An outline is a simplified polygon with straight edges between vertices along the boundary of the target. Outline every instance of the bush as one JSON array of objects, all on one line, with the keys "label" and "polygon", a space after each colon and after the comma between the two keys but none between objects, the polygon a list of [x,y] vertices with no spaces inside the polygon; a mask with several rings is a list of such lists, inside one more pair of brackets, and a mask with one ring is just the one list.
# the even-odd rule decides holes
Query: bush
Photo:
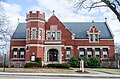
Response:
[{"label": "bush", "polygon": [[79,67],[80,65],[80,57],[76,56],[74,56],[70,58],[69,63],[71,67]]},{"label": "bush", "polygon": [[91,57],[89,60],[88,57],[84,56],[85,57],[74,56],[70,58],[69,63],[71,67],[80,67],[80,61],[81,59],[84,60],[84,66],[87,67],[100,67],[100,66],[102,62],[102,60],[98,57]]},{"label": "bush", "polygon": [[41,67],[42,66],[41,63],[33,62],[28,62],[30,63],[26,63],[24,67],[26,68],[35,67]]},{"label": "bush", "polygon": [[84,66],[87,67],[88,67],[88,58],[85,56],[80,58],[83,60],[84,60]]},{"label": "bush", "polygon": [[80,67],[80,63],[81,59],[84,60],[84,66],[87,67],[88,67],[88,59],[89,58],[85,57],[74,56],[70,58],[69,63],[71,67]]},{"label": "bush", "polygon": [[69,68],[71,66],[69,64],[65,63],[61,64],[48,64],[47,67],[56,68]]},{"label": "bush", "polygon": [[36,62],[38,63],[42,63],[42,58],[36,58]]},{"label": "bush", "polygon": [[92,68],[100,67],[100,66],[102,62],[102,60],[98,57],[91,57],[88,64],[89,67],[94,67]]}]

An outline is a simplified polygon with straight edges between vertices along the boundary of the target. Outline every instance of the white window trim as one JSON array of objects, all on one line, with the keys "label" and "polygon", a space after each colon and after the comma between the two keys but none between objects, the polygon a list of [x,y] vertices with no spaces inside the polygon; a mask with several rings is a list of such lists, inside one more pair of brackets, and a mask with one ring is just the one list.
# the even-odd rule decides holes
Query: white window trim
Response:
[{"label": "white window trim", "polygon": [[[29,41],[30,37],[30,28],[28,28],[27,31],[26,37]],[[29,31],[29,39],[28,36],[28,29]]]},{"label": "white window trim", "polygon": [[[100,33],[102,31],[98,31],[97,33],[95,33],[95,29],[93,27],[93,33],[89,32],[90,31],[91,28],[92,30],[92,26],[89,30],[89,31],[87,31],[88,36],[89,40],[89,43],[99,43]],[[95,41],[95,34],[98,34],[98,41]],[[90,34],[93,34],[93,41],[90,40]]]},{"label": "white window trim", "polygon": [[110,46],[78,46],[77,49],[82,48],[86,49],[89,48],[95,49],[96,48],[100,48],[101,49],[106,48],[110,49]]},{"label": "white window trim", "polygon": [[[85,55],[85,52],[83,51],[81,52],[79,49],[79,56],[84,55]],[[81,54],[82,52],[84,54]]]},{"label": "white window trim", "polygon": [[[38,33],[39,31],[38,36],[38,38],[39,40],[43,40],[43,32],[44,30],[40,28],[39,29]],[[40,30],[42,30],[42,38],[40,39]]]},{"label": "white window trim", "polygon": [[[37,38],[36,39],[37,35],[37,29],[38,28],[31,28],[31,38],[32,40],[36,40]],[[32,33],[33,29],[35,29],[36,31],[35,39],[32,38]]]},{"label": "white window trim", "polygon": [[[13,59],[14,58],[18,58],[18,53],[18,51],[13,51]],[[16,55],[17,57],[14,57]],[[16,54],[15,54],[15,53],[16,53]]]},{"label": "white window trim", "polygon": [[71,46],[68,46],[64,49],[66,49],[66,55],[65,59],[70,59],[71,55],[71,50],[70,51],[70,57],[67,57],[67,48],[70,48],[71,49]]},{"label": "white window trim", "polygon": [[[89,33],[89,43],[99,43],[99,37],[100,39],[99,34],[99,33]],[[99,35],[98,36],[98,41],[95,41],[95,34]],[[90,34],[94,35],[93,36],[92,40],[93,38],[93,41],[90,40]]]},{"label": "white window trim", "polygon": [[57,38],[57,32],[60,32],[60,39],[58,39],[61,40],[61,31],[57,31],[56,34],[56,40],[58,40]]},{"label": "white window trim", "polygon": [[60,41],[61,39],[61,32],[62,34],[61,30],[54,31],[48,30],[46,32],[46,40],[48,40],[47,35],[47,34],[49,31],[51,36],[53,31],[54,33],[55,31],[55,40],[57,40],[57,32],[60,32]]},{"label": "white window trim", "polygon": [[[23,55],[24,57],[22,58],[26,58],[25,57],[25,51],[20,51],[20,57],[21,59],[21,55]],[[24,52],[23,54],[21,54],[21,52]]]}]

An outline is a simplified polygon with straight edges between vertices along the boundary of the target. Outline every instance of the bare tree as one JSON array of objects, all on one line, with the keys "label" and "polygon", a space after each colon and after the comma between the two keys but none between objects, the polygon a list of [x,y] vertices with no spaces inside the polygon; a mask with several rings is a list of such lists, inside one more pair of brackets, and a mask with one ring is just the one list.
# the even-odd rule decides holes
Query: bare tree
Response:
[{"label": "bare tree", "polygon": [[[9,49],[9,45],[10,37],[12,33],[12,29],[9,22],[7,15],[6,15],[4,7],[3,2],[7,0],[0,0],[0,50],[3,50],[1,51],[0,52],[1,54],[0,55],[2,55],[4,54],[4,50],[8,50]],[[8,55],[7,51],[6,52]],[[2,57],[3,56],[1,56],[1,57]]]},{"label": "bare tree", "polygon": [[[109,9],[110,9],[114,12],[117,17],[117,18],[120,22],[120,0],[72,0],[73,1],[75,2],[75,7],[77,10],[77,11],[83,8],[85,9],[89,9],[89,11],[94,8],[101,7],[109,7]],[[70,0],[68,0],[70,1],[72,1]]]}]

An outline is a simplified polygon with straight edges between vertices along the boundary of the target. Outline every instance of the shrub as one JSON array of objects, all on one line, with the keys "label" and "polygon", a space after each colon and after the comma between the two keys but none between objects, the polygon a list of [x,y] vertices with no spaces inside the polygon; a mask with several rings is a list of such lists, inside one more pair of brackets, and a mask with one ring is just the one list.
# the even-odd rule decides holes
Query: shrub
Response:
[{"label": "shrub", "polygon": [[42,58],[36,58],[36,62],[39,63],[40,66],[42,66]]},{"label": "shrub", "polygon": [[42,58],[36,58],[36,62],[38,63],[42,63]]},{"label": "shrub", "polygon": [[48,64],[47,67],[56,68],[69,68],[71,66],[69,64],[65,63],[61,64]]},{"label": "shrub", "polygon": [[42,66],[41,63],[33,62],[28,62],[30,63],[26,63],[24,67],[26,68],[35,67],[41,67]]},{"label": "shrub", "polygon": [[84,66],[87,67],[88,67],[88,58],[85,56],[80,58],[83,60],[84,60]]},{"label": "shrub", "polygon": [[80,57],[76,56],[74,56],[70,58],[69,63],[71,67],[79,67],[80,65]]},{"label": "shrub", "polygon": [[81,59],[84,60],[84,66],[87,67],[100,67],[100,66],[102,62],[102,60],[98,57],[91,57],[89,60],[88,57],[84,56],[85,57],[72,56],[74,57],[71,57],[68,63],[69,63],[71,67],[80,67],[80,61]]},{"label": "shrub", "polygon": [[91,57],[88,64],[89,67],[100,67],[100,64],[101,66],[102,60],[98,57]]},{"label": "shrub", "polygon": [[89,58],[85,57],[74,56],[70,58],[69,63],[71,67],[80,67],[80,63],[81,59],[84,60],[84,66],[87,67],[88,67],[88,59]]}]

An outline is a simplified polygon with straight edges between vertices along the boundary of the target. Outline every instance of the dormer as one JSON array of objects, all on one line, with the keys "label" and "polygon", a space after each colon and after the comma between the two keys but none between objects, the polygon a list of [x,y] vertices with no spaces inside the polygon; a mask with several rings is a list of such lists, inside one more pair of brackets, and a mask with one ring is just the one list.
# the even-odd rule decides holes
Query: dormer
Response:
[{"label": "dormer", "polygon": [[91,28],[87,31],[88,39],[89,39],[89,43],[99,43],[100,33],[100,31],[95,27],[94,22],[93,20]]}]

